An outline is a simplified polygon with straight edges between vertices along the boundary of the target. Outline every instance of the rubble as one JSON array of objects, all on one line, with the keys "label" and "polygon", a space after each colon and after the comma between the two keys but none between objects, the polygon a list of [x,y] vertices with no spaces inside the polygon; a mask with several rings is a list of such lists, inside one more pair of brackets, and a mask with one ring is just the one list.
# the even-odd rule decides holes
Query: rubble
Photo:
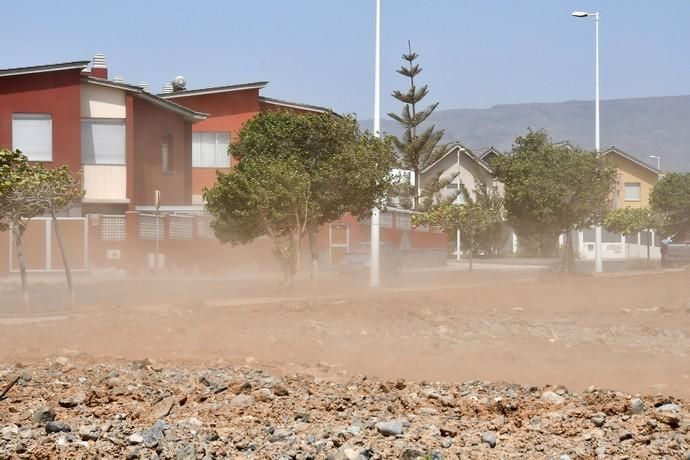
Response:
[{"label": "rubble", "polygon": [[[385,381],[357,376],[338,382],[305,374],[273,375],[246,365],[235,367],[178,367],[148,360],[133,362],[82,363],[77,358],[55,365],[56,360],[24,365],[31,371],[32,379],[19,381],[7,399],[0,403],[0,458],[71,458],[190,459],[254,458],[335,459],[552,458],[686,458],[690,450],[690,425],[686,401],[658,395],[648,396],[631,395],[595,388],[581,394],[557,386],[538,387],[474,381],[462,383]],[[0,374],[9,377],[22,371],[16,366],[0,367]]]}]

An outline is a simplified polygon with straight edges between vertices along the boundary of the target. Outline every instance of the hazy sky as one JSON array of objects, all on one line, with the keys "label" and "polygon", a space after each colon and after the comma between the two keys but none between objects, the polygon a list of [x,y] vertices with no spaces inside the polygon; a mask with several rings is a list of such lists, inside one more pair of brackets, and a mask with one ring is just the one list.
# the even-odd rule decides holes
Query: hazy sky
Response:
[{"label": "hazy sky", "polygon": [[[111,78],[120,74],[131,84],[145,79],[157,93],[164,82],[179,74],[186,76],[189,89],[267,79],[270,83],[263,95],[330,107],[340,112],[356,112],[361,119],[373,116],[374,0],[350,0],[100,1],[17,1],[5,0],[1,2],[2,36],[0,43],[0,68],[85,59],[100,51],[107,55]],[[439,109],[488,107],[497,104],[593,98],[594,20],[569,17],[572,10],[597,10],[601,12],[601,99],[684,94],[690,93],[690,0],[639,1],[635,0],[382,0],[382,112],[400,109],[389,95],[394,88],[406,89],[407,81],[394,72],[410,38],[424,68],[420,82],[429,84],[432,92],[427,101],[441,101]]]}]

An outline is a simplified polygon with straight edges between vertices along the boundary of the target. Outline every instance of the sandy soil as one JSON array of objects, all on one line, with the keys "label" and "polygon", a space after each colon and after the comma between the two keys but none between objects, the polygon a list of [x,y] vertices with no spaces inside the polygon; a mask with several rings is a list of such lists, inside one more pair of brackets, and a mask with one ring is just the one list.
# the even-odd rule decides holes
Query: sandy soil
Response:
[{"label": "sandy soil", "polygon": [[528,385],[562,384],[578,392],[592,385],[640,394],[664,393],[690,398],[690,271],[595,277],[561,277],[544,273],[425,273],[407,274],[378,292],[370,292],[360,285],[338,279],[324,279],[320,291],[309,291],[304,281],[290,296],[277,291],[274,279],[154,280],[93,283],[81,286],[76,307],[63,311],[59,299],[61,286],[50,284],[34,288],[38,306],[30,316],[12,303],[13,289],[5,289],[0,320],[0,362],[10,365],[18,361],[29,363],[48,357],[85,355],[105,363],[110,359],[160,359],[173,363],[248,363],[280,375],[304,371],[335,380],[343,380],[354,374],[367,374],[381,378],[438,381],[483,380],[517,382]]}]

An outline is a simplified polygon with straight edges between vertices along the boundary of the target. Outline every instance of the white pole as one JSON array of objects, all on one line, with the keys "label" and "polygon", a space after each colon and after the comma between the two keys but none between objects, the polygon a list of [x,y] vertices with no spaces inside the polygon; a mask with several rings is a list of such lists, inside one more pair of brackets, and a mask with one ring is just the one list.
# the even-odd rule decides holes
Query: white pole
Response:
[{"label": "white pole", "polygon": [[[375,54],[375,84],[374,107],[374,135],[380,138],[380,25],[381,5],[380,0],[376,0],[376,21]],[[370,287],[378,287],[380,283],[379,260],[380,218],[379,213],[379,208],[372,209],[371,225],[370,248],[371,253],[370,268]]]},{"label": "white pole", "polygon": [[[594,14],[595,18],[595,149],[598,154],[600,151],[600,94],[599,71],[599,14],[598,12]],[[600,224],[595,227],[595,272],[600,274],[603,270],[602,253],[602,228]]]},{"label": "white pole", "polygon": [[[461,239],[460,228],[456,228],[456,260],[459,262],[461,259]],[[458,148],[457,152],[457,177],[458,193],[460,193],[460,151]],[[458,197],[459,199],[459,194]]]}]

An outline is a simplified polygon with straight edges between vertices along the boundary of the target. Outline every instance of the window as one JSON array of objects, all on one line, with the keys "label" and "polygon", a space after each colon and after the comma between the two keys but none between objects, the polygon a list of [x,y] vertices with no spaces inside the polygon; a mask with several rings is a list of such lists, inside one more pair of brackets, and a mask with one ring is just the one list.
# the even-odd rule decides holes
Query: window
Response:
[{"label": "window", "polygon": [[221,132],[194,132],[192,135],[192,145],[193,167],[226,168],[230,166],[228,152],[228,148],[230,141],[230,137],[229,133]]},{"label": "window", "polygon": [[448,184],[447,183],[446,189],[451,190],[458,190],[458,184],[457,182],[453,182]]},{"label": "window", "polygon": [[126,147],[125,124],[124,120],[86,119],[81,119],[81,150],[82,164],[93,165],[124,165],[126,160]]},{"label": "window", "polygon": [[172,153],[172,135],[167,135],[163,137],[162,148],[162,172],[173,172]]},{"label": "window", "polygon": [[640,193],[641,184],[638,182],[634,183],[625,183],[625,190],[624,201],[641,201],[641,191]]},{"label": "window", "polygon": [[50,114],[44,114],[15,113],[12,117],[12,131],[13,149],[20,150],[27,156],[30,161],[52,161],[52,119]]}]

